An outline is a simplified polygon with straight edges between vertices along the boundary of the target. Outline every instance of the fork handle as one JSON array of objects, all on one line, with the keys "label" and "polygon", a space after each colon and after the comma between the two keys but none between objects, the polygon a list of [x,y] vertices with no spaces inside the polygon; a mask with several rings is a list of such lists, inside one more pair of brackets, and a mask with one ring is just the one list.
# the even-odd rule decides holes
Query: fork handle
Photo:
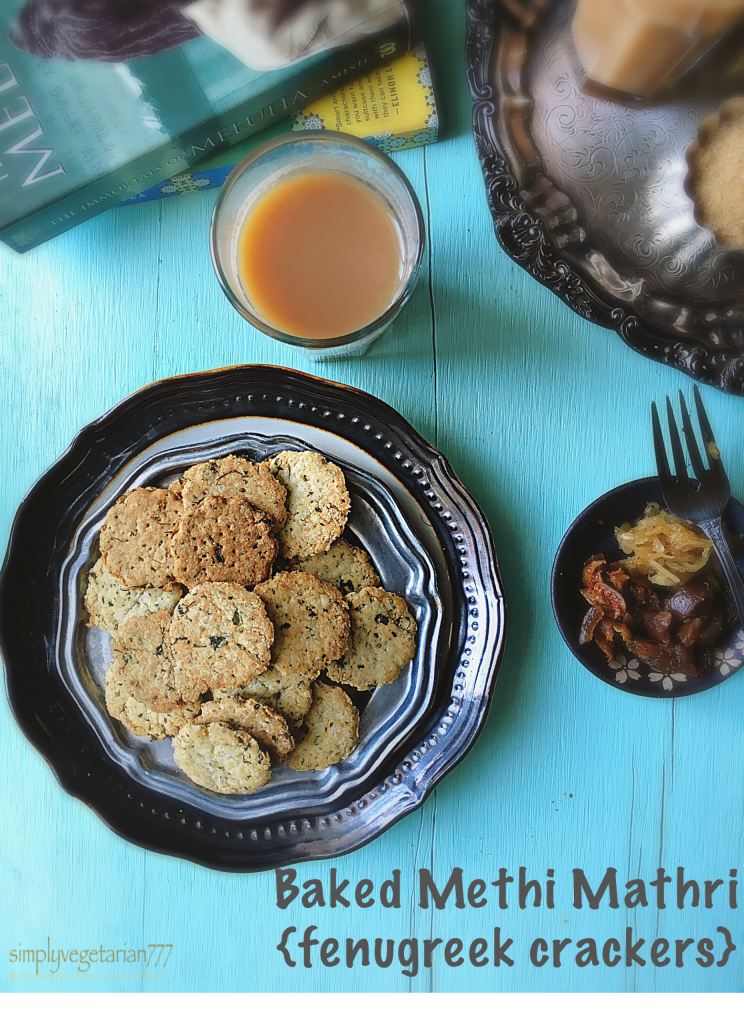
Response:
[{"label": "fork handle", "polygon": [[699,526],[712,542],[718,555],[725,575],[735,602],[740,624],[744,625],[744,581],[735,562],[733,555],[724,531],[721,517],[700,523]]}]

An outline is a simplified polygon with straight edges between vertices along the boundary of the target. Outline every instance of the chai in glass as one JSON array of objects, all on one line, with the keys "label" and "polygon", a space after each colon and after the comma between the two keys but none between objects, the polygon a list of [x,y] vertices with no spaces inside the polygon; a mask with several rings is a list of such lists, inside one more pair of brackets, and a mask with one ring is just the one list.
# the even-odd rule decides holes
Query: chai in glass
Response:
[{"label": "chai in glass", "polygon": [[237,270],[246,294],[259,316],[276,329],[293,337],[319,340],[348,336],[367,327],[388,311],[400,290],[404,262],[398,228],[386,203],[373,189],[348,173],[321,170],[296,173],[268,188],[250,207],[239,235],[237,251]]}]

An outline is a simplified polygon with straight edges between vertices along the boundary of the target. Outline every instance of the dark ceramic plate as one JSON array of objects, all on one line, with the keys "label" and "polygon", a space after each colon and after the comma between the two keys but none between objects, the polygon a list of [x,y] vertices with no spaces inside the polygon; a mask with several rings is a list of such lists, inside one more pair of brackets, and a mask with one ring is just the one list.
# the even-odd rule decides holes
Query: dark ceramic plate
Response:
[{"label": "dark ceramic plate", "polygon": [[[421,804],[440,780],[471,748],[485,720],[504,643],[505,607],[490,530],[482,514],[443,458],[392,409],[365,393],[290,370],[261,366],[248,366],[162,381],[134,394],[81,432],[65,455],[39,480],[17,513],[0,582],[0,631],[11,706],[22,729],[50,764],[64,788],[87,803],[120,835],[145,847],[227,870],[258,870],[300,860],[339,855],[366,843]],[[97,556],[97,535],[108,507],[126,490],[144,484],[165,485],[191,463],[237,451],[259,458],[284,448],[312,448],[343,466],[353,499],[348,531],[369,550],[385,586],[405,596],[419,626],[418,654],[395,685],[376,690],[362,711],[359,746],[341,765],[314,774],[277,769],[269,785],[250,797],[215,795],[192,784],[175,766],[169,741],[149,743],[132,736],[107,716],[102,683],[110,656],[107,633],[85,627],[82,602],[88,570]]]},{"label": "dark ceramic plate", "polygon": [[[603,495],[582,512],[571,525],[560,544],[554,563],[551,582],[551,598],[556,621],[565,642],[582,665],[604,682],[636,695],[656,697],[677,697],[699,693],[724,681],[744,664],[744,631],[738,623],[721,637],[714,652],[712,672],[705,676],[691,679],[681,673],[666,675],[655,671],[628,653],[620,654],[610,665],[594,643],[580,645],[578,641],[580,626],[588,606],[580,593],[582,570],[586,559],[600,552],[610,561],[623,556],[614,535],[615,527],[641,517],[648,502],[664,504],[658,477],[649,477],[625,484]],[[732,499],[725,512],[725,522],[732,536],[744,534],[744,506]],[[744,572],[744,551],[736,558],[740,569]]]},{"label": "dark ceramic plate", "polygon": [[588,88],[570,33],[573,0],[468,0],[467,66],[474,103],[474,131],[497,235],[506,253],[586,319],[615,330],[636,350],[734,394],[744,394],[744,252],[719,247],[711,231],[696,223],[693,202],[685,190],[688,148],[696,141],[700,120],[716,111],[725,98],[744,93],[740,33],[736,33],[673,88],[645,104]]}]

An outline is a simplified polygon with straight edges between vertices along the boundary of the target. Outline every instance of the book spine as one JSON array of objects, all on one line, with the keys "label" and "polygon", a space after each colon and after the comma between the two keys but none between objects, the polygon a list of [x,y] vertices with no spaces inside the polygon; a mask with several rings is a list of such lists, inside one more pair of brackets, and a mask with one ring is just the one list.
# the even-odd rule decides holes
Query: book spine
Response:
[{"label": "book spine", "polygon": [[136,195],[146,186],[184,171],[213,152],[239,142],[270,124],[298,112],[308,103],[320,98],[338,85],[405,53],[410,46],[410,26],[402,23],[353,47],[344,47],[330,53],[309,78],[298,75],[296,80],[278,90],[264,94],[224,115],[216,117],[140,158],[71,193],[58,201],[11,224],[0,232],[0,240],[19,253],[25,252],[108,209],[119,206],[126,195]]}]

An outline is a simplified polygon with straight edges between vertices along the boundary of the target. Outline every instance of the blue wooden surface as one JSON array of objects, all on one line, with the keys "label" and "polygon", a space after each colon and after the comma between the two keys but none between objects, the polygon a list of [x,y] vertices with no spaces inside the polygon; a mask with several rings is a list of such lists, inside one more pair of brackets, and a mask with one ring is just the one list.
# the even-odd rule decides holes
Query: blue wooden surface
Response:
[{"label": "blue wooden surface", "polygon": [[[402,909],[276,909],[272,875],[229,876],[142,851],[117,838],[85,807],[63,793],[4,705],[0,710],[0,892],[0,989],[123,990],[640,990],[740,990],[744,941],[740,912],[729,909],[573,909],[570,869],[581,866],[595,883],[611,865],[621,881],[683,866],[694,878],[728,878],[729,868],[740,868],[744,819],[744,675],[683,701],[644,701],[602,685],[572,660],[552,621],[548,587],[552,556],[567,525],[586,504],[610,487],[653,471],[648,425],[649,401],[692,385],[682,376],[632,353],[616,336],[582,322],[508,260],[495,241],[470,130],[470,105],[463,70],[464,19],[460,0],[430,0],[425,11],[449,138],[432,148],[398,155],[423,203],[430,234],[427,274],[398,322],[361,361],[332,364],[326,375],[374,393],[395,407],[444,452],[486,512],[493,528],[509,603],[510,635],[491,716],[473,752],[422,808],[371,845],[337,862],[300,866],[299,879],[328,878],[331,866],[348,878],[381,881],[400,868],[404,895]],[[207,228],[214,196],[196,196],[109,213],[22,258],[0,252],[2,422],[0,512],[3,542],[23,494],[83,425],[136,388],[164,376],[251,361],[308,368],[300,356],[255,333],[235,315],[219,291],[208,257]],[[434,966],[409,980],[398,967],[288,968],[274,947],[286,925],[317,924],[321,937],[490,937],[496,925],[514,939],[515,967]],[[739,947],[725,968],[678,967],[577,967],[570,954],[561,968],[530,966],[526,952],[532,938],[624,937],[628,925],[645,939],[715,936],[718,925],[729,927]],[[442,882],[454,866],[490,882],[504,865],[514,875],[521,864],[536,878],[553,868],[557,879],[555,909],[498,910],[492,896],[484,909],[421,910],[415,897],[416,869],[428,866]],[[171,942],[175,948],[161,978],[102,981],[80,974],[71,980],[24,980],[8,958],[17,946],[45,946],[48,935],[54,948],[129,948]],[[707,390],[704,395],[739,498],[744,494],[744,401]]]}]

